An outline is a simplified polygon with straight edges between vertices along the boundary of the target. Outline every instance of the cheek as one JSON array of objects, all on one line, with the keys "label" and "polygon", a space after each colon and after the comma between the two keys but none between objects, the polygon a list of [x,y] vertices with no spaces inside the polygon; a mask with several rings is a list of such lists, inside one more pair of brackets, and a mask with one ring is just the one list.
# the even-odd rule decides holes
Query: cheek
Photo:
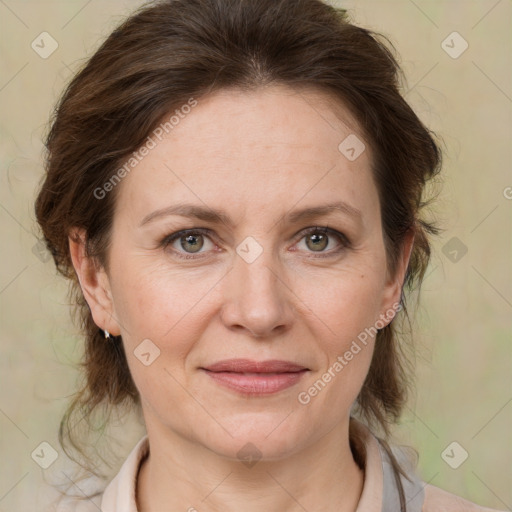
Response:
[{"label": "cheek", "polygon": [[200,306],[212,285],[200,280],[192,282],[181,275],[173,275],[170,269],[155,271],[155,267],[120,265],[117,269],[117,288],[113,291],[116,297],[116,313],[125,330],[123,341],[130,372],[143,401],[149,401],[152,410],[158,413],[167,410],[169,399],[176,403],[187,403],[183,389],[179,383],[186,386],[186,378],[183,372],[187,358],[205,327],[198,314],[201,310]]},{"label": "cheek", "polygon": [[124,329],[123,340],[129,369],[135,384],[143,400],[149,400],[153,411],[165,411],[170,400],[186,408],[194,408],[187,399],[187,395],[181,386],[188,387],[186,367],[189,356],[196,346],[198,341],[203,337],[214,307],[209,301],[211,292],[218,278],[212,274],[192,277],[182,271],[176,272],[168,266],[142,264],[140,260],[137,265],[118,265],[117,270],[117,287],[113,292],[116,298],[116,314]]},{"label": "cheek", "polygon": [[347,281],[347,287],[340,286],[323,297],[322,307],[316,311],[321,320],[316,322],[317,329],[314,333],[318,350],[323,352],[322,365],[300,389],[297,398],[300,407],[304,407],[313,415],[323,416],[327,423],[336,423],[344,412],[348,414],[361,389],[369,369],[373,353],[376,333],[374,325],[375,319],[375,293],[372,286],[349,286]]},{"label": "cheek", "polygon": [[377,269],[367,266],[360,265],[356,267],[346,268],[338,272],[331,272],[327,275],[319,273],[315,276],[303,276],[294,291],[305,305],[304,311],[310,310],[309,315],[316,318],[316,324],[323,323],[328,338],[332,338],[333,348],[342,348],[347,341],[354,338],[364,329],[373,325],[379,316],[379,309],[381,301],[382,280]]},{"label": "cheek", "polygon": [[324,354],[322,367],[307,384],[314,386],[307,389],[302,388],[308,396],[305,400],[312,399],[320,407],[327,402],[343,408],[351,403],[356,397],[363,383],[370,365],[373,352],[376,330],[375,323],[379,316],[379,293],[382,281],[378,269],[360,266],[349,271],[339,273],[330,279],[316,281],[320,286],[314,288],[308,297],[302,290],[302,296],[307,297],[304,301],[307,307],[303,311],[310,310],[310,326],[316,326],[313,333],[317,346]]},{"label": "cheek", "polygon": [[[190,272],[174,269],[170,266],[143,258],[126,259],[119,262],[112,280],[117,286],[113,290],[116,301],[116,311],[118,319],[127,332],[127,338],[136,337],[153,337],[160,340],[174,338],[174,334],[185,328],[189,328],[195,324],[188,321],[189,317],[194,316],[196,308],[208,294],[215,282],[211,272],[193,276]],[[138,341],[134,338],[132,342]]]}]

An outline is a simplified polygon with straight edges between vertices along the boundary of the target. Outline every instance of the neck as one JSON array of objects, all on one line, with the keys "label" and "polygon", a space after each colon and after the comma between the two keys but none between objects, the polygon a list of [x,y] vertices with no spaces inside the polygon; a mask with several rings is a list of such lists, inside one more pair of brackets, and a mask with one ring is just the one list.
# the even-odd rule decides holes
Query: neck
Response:
[{"label": "neck", "polygon": [[137,481],[138,512],[156,512],[162,510],[180,510],[192,512],[230,512],[242,510],[246,512],[291,512],[307,510],[321,510],[327,512],[355,512],[362,491],[365,474],[355,461],[350,448],[348,421],[346,425],[339,425],[307,448],[284,459],[274,460],[260,460],[251,466],[219,456],[203,446],[173,434],[165,437],[148,435],[151,440],[151,452],[142,463]]}]

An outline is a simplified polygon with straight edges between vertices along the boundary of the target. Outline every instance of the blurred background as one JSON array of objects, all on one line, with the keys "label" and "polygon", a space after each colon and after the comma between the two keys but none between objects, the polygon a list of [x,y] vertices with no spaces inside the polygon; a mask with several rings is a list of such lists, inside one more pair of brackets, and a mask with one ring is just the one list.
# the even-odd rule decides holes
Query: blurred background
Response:
[{"label": "blurred background", "polygon": [[[394,437],[395,441],[415,447],[419,454],[418,472],[425,481],[480,504],[502,510],[512,510],[512,283],[511,274],[512,262],[512,2],[508,0],[330,0],[331,4],[347,8],[354,23],[386,35],[397,48],[407,79],[403,94],[423,121],[444,140],[444,168],[440,193],[430,212],[445,230],[434,242],[434,253],[420,296],[415,322],[416,373],[417,385]],[[0,78],[0,157],[1,161],[0,222],[2,264],[0,270],[1,359],[0,364],[0,512],[40,511],[51,496],[48,481],[70,466],[57,441],[58,424],[79,377],[73,366],[81,356],[81,339],[70,318],[66,282],[56,274],[52,259],[40,248],[32,205],[42,173],[43,138],[48,128],[48,118],[66,83],[118,23],[142,2],[131,0],[0,0],[1,73]],[[118,440],[119,461],[111,471],[113,477],[128,452],[145,431],[138,419],[129,417],[112,426],[113,437]]]}]

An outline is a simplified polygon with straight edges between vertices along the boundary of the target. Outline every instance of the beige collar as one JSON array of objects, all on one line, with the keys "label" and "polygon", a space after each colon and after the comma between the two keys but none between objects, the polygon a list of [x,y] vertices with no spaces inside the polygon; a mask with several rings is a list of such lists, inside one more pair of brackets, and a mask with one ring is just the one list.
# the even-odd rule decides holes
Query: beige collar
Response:
[{"label": "beige collar", "polygon": [[[351,418],[351,428],[357,429],[364,446],[365,454],[364,486],[356,512],[396,512],[396,502],[397,498],[394,480],[388,458],[377,439],[363,423]],[[102,512],[137,512],[135,496],[137,476],[141,461],[145,458],[149,450],[149,440],[147,434],[135,446],[123,464],[119,472],[104,491],[101,506]],[[408,511],[411,498],[416,502],[415,510],[421,511],[423,496],[419,480],[415,479],[412,487],[405,492],[409,495]]]}]

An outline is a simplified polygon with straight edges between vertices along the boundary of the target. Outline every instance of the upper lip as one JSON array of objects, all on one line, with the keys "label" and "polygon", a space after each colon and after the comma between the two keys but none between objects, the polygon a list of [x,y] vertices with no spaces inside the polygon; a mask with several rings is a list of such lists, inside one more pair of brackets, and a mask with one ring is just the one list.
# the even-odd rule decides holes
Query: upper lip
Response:
[{"label": "upper lip", "polygon": [[202,367],[203,369],[214,372],[252,373],[276,373],[297,372],[303,370],[307,370],[307,368],[299,364],[282,360],[277,360],[255,361],[247,359],[230,359],[220,361],[206,367]]}]

